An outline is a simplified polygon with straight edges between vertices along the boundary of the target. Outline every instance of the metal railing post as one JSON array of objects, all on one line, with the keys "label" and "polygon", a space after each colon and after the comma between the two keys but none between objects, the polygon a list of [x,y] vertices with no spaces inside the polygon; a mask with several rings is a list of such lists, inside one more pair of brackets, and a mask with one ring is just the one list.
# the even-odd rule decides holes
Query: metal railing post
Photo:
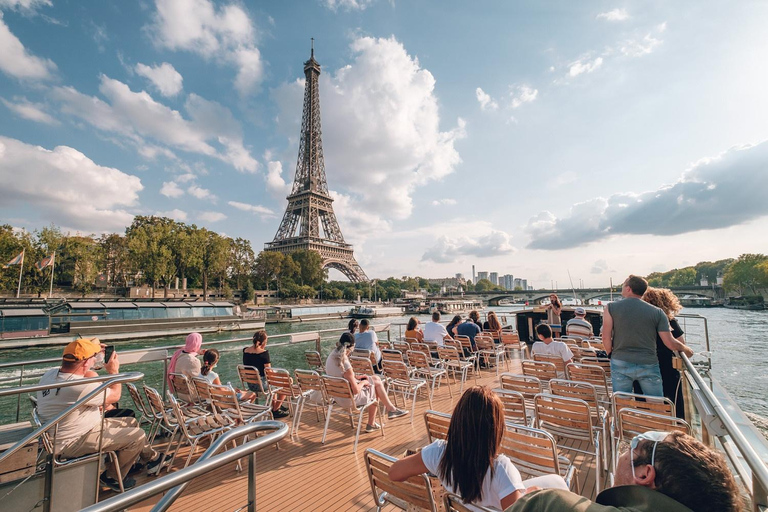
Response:
[{"label": "metal railing post", "polygon": [[249,456],[248,483],[248,512],[256,512],[256,453],[252,452]]},{"label": "metal railing post", "polygon": [[[20,393],[17,397],[16,418],[16,419],[17,424],[20,420],[20,409],[21,395]],[[24,365],[22,365],[20,370],[19,383],[19,387],[22,387],[23,385]]]}]

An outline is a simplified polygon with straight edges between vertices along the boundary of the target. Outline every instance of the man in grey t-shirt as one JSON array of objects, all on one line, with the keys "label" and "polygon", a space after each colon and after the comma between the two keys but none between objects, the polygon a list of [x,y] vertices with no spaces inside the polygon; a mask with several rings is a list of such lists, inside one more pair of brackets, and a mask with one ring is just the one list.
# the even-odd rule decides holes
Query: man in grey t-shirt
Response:
[{"label": "man in grey t-shirt", "polygon": [[622,291],[623,300],[608,304],[604,312],[602,339],[607,352],[611,355],[611,369],[613,390],[632,393],[633,389],[633,381],[637,379],[645,395],[664,396],[656,349],[656,338],[657,334],[669,349],[683,352],[690,358],[694,352],[688,347],[672,337],[668,319],[662,310],[643,301],[642,297],[648,286],[646,280],[638,276],[630,275],[623,284]]}]

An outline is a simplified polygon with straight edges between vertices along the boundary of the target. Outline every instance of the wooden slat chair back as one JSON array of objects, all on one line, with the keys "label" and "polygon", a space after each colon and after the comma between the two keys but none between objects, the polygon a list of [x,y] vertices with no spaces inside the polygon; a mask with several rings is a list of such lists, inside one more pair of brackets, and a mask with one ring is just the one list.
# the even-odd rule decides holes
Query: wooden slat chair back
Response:
[{"label": "wooden slat chair back", "polygon": [[488,365],[495,364],[496,374],[499,375],[502,361],[506,362],[507,371],[509,368],[509,364],[506,358],[506,351],[502,345],[496,345],[493,340],[493,339],[487,336],[477,335],[475,339],[477,350],[477,356]]},{"label": "wooden slat chair back", "polygon": [[390,341],[384,340],[380,340],[378,341],[379,349],[381,350],[390,349],[392,348],[391,343]]},{"label": "wooden slat chair back", "polygon": [[378,362],[373,351],[365,349],[359,349],[357,348],[352,351],[351,357],[366,358],[370,361],[372,366],[378,365]]},{"label": "wooden slat chair back", "polygon": [[216,410],[220,413],[227,416],[234,421],[238,425],[261,420],[273,419],[271,411],[271,406],[263,406],[246,402],[239,402],[235,390],[229,386],[210,385],[209,390],[212,402]]},{"label": "wooden slat chair back", "polygon": [[201,439],[209,438],[212,440],[220,434],[230,430],[233,421],[226,417],[200,416],[189,418],[186,417],[180,404],[169,390],[168,394],[170,406],[176,419],[177,417],[179,429],[178,428],[179,438],[174,449],[172,439],[163,455],[172,454],[171,460],[167,467],[167,471],[169,472],[183,441],[190,445],[190,449],[183,467],[186,468],[197,449],[198,444]]},{"label": "wooden slat chair back", "polygon": [[143,389],[148,401],[149,410],[157,422],[156,430],[150,437],[153,439],[161,429],[168,433],[172,440],[175,435],[178,428],[178,423],[170,410],[163,401],[162,396],[157,390],[144,384]]},{"label": "wooden slat chair back", "polygon": [[141,396],[141,394],[133,383],[125,383],[134,404],[140,415],[138,419],[140,427],[144,423],[148,423],[150,426],[149,432],[151,433],[155,424],[154,418],[151,412]]},{"label": "wooden slat chair back", "polygon": [[420,342],[417,338],[409,337],[403,337],[404,341],[410,345],[414,343],[420,343]]},{"label": "wooden slat chair back", "polygon": [[577,493],[580,493],[575,466],[568,458],[559,454],[556,439],[547,431],[518,424],[507,423],[502,442],[499,452],[510,458],[515,467],[519,470],[524,478],[529,478],[551,474],[562,475],[570,489]]},{"label": "wooden slat chair back", "polygon": [[191,384],[189,379],[186,375],[179,373],[169,373],[169,376],[172,388],[177,398],[186,404],[195,404],[199,402],[199,398],[197,396],[193,386]]},{"label": "wooden slat chair back", "polygon": [[364,456],[366,468],[377,511],[381,511],[384,506],[391,504],[404,510],[409,510],[413,508],[434,512],[438,512],[437,500],[431,483],[427,475],[423,474],[412,477],[402,482],[396,482],[391,480],[388,475],[390,468],[398,459],[369,448],[365,452]]},{"label": "wooden slat chair back", "polygon": [[300,391],[299,401],[294,418],[292,434],[297,436],[301,419],[305,405],[309,405],[315,408],[317,421],[321,421],[319,413],[321,410],[324,418],[326,413],[325,409],[328,404],[325,388],[320,374],[313,370],[296,369],[294,372],[296,383]]},{"label": "wooden slat chair back", "polygon": [[461,497],[453,493],[445,492],[443,498],[443,505],[445,512],[492,512],[495,510],[489,508],[480,506],[475,504],[469,506],[462,501]]},{"label": "wooden slat chair back", "polygon": [[596,427],[589,404],[583,400],[575,398],[544,394],[539,394],[534,398],[535,410],[535,427],[546,430],[559,440],[564,439],[589,443],[590,449],[577,448],[575,445],[557,444],[562,449],[593,456],[595,461],[595,492],[599,493],[601,487],[603,450],[601,446],[600,438],[606,434]]},{"label": "wooden slat chair back", "polygon": [[458,341],[461,345],[466,355],[466,353],[472,354],[477,350],[473,346],[469,336],[459,335],[454,336],[455,341]]},{"label": "wooden slat chair back", "polygon": [[602,408],[599,403],[597,390],[592,384],[588,383],[562,379],[552,379],[550,382],[550,392],[554,395],[573,398],[580,399],[589,404],[593,417],[596,417]]},{"label": "wooden slat chair back", "polygon": [[211,402],[210,387],[210,382],[206,379],[201,377],[197,377],[192,380],[192,384],[195,389],[197,394],[202,401],[209,403]]},{"label": "wooden slat chair back", "polygon": [[[378,401],[371,402],[362,406],[356,406],[349,382],[345,378],[322,375],[323,382],[329,402],[327,411],[326,420],[321,443],[325,444],[329,423],[334,406],[338,404],[349,417],[352,427],[354,428],[353,416],[357,414],[357,428],[352,452],[356,452],[357,447],[364,414],[371,405],[378,404]],[[383,418],[383,407],[378,407],[379,417]],[[381,435],[384,436],[384,430],[383,419],[381,421]]]},{"label": "wooden slat chair back", "polygon": [[473,371],[475,382],[477,382],[477,374],[473,360],[464,360],[455,346],[448,345],[436,348],[443,368],[452,373],[455,381],[457,371],[461,374],[459,395],[462,394],[464,385],[466,381],[468,372],[471,367]]},{"label": "wooden slat chair back", "polygon": [[574,362],[581,362],[582,358],[587,357],[597,357],[595,350],[590,348],[584,348],[581,346],[569,346],[573,354],[573,358]]},{"label": "wooden slat chair back", "polygon": [[375,374],[373,367],[369,358],[368,357],[350,356],[349,359],[351,365],[354,373],[357,375],[371,375],[371,376]]},{"label": "wooden slat chair back", "polygon": [[261,375],[256,367],[239,364],[237,367],[238,374],[243,388],[258,392],[265,393],[266,391],[263,386]]},{"label": "wooden slat chair back", "polygon": [[405,406],[409,397],[412,399],[411,415],[411,424],[414,418],[416,401],[419,389],[427,385],[426,379],[412,378],[408,367],[401,361],[382,360],[383,374],[386,377],[388,393],[393,391],[396,405],[398,394],[402,396],[404,405]]},{"label": "wooden slat chair back", "polygon": [[610,360],[609,358],[593,357],[582,357],[581,364],[591,365],[596,366],[600,366],[604,371],[608,382],[611,382],[611,371]]},{"label": "wooden slat chair back", "polygon": [[314,370],[320,372],[325,372],[325,366],[321,355],[318,351],[312,350],[305,350],[304,355],[310,370]]},{"label": "wooden slat chair back", "polygon": [[[425,343],[419,343],[415,342],[410,344],[411,348],[411,352],[418,352],[424,354],[425,359],[430,367],[433,363],[433,361],[430,346]],[[417,367],[421,367],[413,361],[410,361],[410,353],[409,356],[409,360],[411,365]],[[421,362],[421,359],[418,360]]]},{"label": "wooden slat chair back", "polygon": [[[423,352],[415,350],[408,351],[408,358],[410,363],[415,370],[415,374],[426,379],[430,382],[429,393],[429,401],[431,406],[435,388],[438,382],[441,382],[444,376],[447,380],[449,376],[448,371],[443,368],[433,367],[431,355],[426,354]],[[448,388],[450,396],[453,397],[452,388],[449,383]],[[411,346],[416,346],[416,343]]]},{"label": "wooden slat chair back", "polygon": [[535,395],[543,392],[544,390],[541,380],[534,376],[513,374],[509,373],[502,373],[500,377],[500,383],[501,389],[515,391],[521,393],[532,406]]},{"label": "wooden slat chair back", "polygon": [[612,413],[615,418],[621,409],[628,408],[632,409],[643,410],[657,414],[668,416],[676,416],[675,405],[671,400],[665,397],[659,397],[621,392],[615,392],[612,396]]},{"label": "wooden slat chair back", "polygon": [[605,347],[601,340],[587,340],[582,343],[583,348],[590,348],[594,350],[598,350],[605,351]]},{"label": "wooden slat chair back", "polygon": [[465,352],[465,348],[461,341],[457,339],[451,340],[445,340],[444,344],[447,347],[452,347],[456,349],[462,361],[467,361],[472,362],[477,369],[477,358],[475,354],[469,348],[472,348],[468,338],[466,338],[467,344],[468,349]]},{"label": "wooden slat chair back", "polygon": [[[407,353],[408,359],[411,366],[418,369],[427,369],[431,368],[431,354],[427,354],[423,351],[429,352],[428,348],[425,344],[413,344],[412,347],[418,347],[418,348],[414,348]],[[419,350],[419,345],[421,345],[425,350]]]},{"label": "wooden slat chair back", "polygon": [[526,355],[526,348],[525,344],[522,344],[518,333],[502,330],[500,334],[500,341],[506,352],[508,357],[515,352],[519,353],[520,359],[525,359]]},{"label": "wooden slat chair back", "polygon": [[409,350],[411,349],[410,345],[411,344],[406,341],[397,341],[397,340],[392,342],[392,348],[399,351],[404,354]]},{"label": "wooden slat chair back", "polygon": [[425,424],[430,443],[436,440],[446,440],[451,420],[451,414],[429,410],[424,413]]},{"label": "wooden slat chair back", "polygon": [[553,363],[540,361],[529,360],[525,360],[521,362],[522,371],[525,376],[536,377],[543,383],[547,383],[552,379],[558,378],[557,372],[557,368]]},{"label": "wooden slat chair back", "polygon": [[564,377],[566,373],[565,372],[565,361],[563,361],[562,357],[558,355],[546,354],[533,354],[533,361],[547,362],[552,363],[556,368],[559,377]]},{"label": "wooden slat chair back", "polygon": [[406,364],[406,360],[402,352],[398,350],[392,349],[383,349],[382,352],[382,363],[385,361],[389,361],[400,362]]},{"label": "wooden slat chair back", "polygon": [[265,377],[267,381],[270,393],[272,397],[273,402],[276,396],[284,396],[287,403],[292,414],[295,414],[295,407],[297,406],[301,391],[298,386],[294,383],[288,370],[280,368],[268,367],[265,370]]},{"label": "wooden slat chair back", "polygon": [[504,411],[505,421],[516,424],[523,425],[528,425],[530,422],[526,410],[526,401],[523,395],[516,391],[500,389],[493,390],[500,399],[503,405]]},{"label": "wooden slat chair back", "polygon": [[589,365],[581,363],[571,363],[566,366],[566,375],[569,380],[588,383],[593,385],[597,391],[600,402],[605,405],[610,403],[611,389],[609,382],[602,367],[593,365]]}]

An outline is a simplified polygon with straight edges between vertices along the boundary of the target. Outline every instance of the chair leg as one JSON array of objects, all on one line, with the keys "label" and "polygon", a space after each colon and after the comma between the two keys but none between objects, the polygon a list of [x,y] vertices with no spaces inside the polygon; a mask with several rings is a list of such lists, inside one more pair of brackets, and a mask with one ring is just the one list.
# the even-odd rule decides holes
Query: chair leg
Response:
[{"label": "chair leg", "polygon": [[412,405],[411,410],[412,408],[411,414],[411,418],[410,423],[413,424],[414,419],[415,409],[417,397],[417,388],[413,388],[412,393]]},{"label": "chair leg", "polygon": [[353,448],[353,453],[356,453],[356,451],[359,439],[360,431],[361,429],[363,416],[367,409],[367,408],[360,408],[358,417],[356,433]]},{"label": "chair leg", "polygon": [[303,395],[299,397],[295,412],[294,412],[291,425],[291,437],[297,434],[298,429],[298,425],[297,421],[300,420],[301,413],[305,397]]},{"label": "chair leg", "polygon": [[598,433],[595,437],[594,444],[595,442],[595,476],[596,480],[595,485],[595,495],[599,494],[601,490],[601,481],[602,475],[601,460],[600,434]]},{"label": "chair leg", "polygon": [[325,423],[321,444],[324,444],[326,439],[327,432],[330,420],[333,404],[329,404]]},{"label": "chair leg", "polygon": [[186,468],[189,464],[193,455],[195,452],[197,447],[198,439],[194,439],[190,444],[190,450],[183,467]]}]

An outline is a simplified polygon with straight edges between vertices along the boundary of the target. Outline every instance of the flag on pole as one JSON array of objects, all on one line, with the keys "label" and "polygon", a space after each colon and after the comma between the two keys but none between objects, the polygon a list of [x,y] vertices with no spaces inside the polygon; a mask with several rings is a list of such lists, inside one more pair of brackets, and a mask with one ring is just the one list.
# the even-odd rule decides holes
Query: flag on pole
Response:
[{"label": "flag on pole", "polygon": [[53,259],[54,255],[52,252],[52,254],[44,258],[40,261],[35,264],[35,265],[38,270],[42,270],[52,265],[53,263]]},{"label": "flag on pole", "polygon": [[12,265],[19,265],[23,261],[24,251],[23,249],[21,253],[20,253],[14,258],[7,263],[4,267],[5,268]]}]

